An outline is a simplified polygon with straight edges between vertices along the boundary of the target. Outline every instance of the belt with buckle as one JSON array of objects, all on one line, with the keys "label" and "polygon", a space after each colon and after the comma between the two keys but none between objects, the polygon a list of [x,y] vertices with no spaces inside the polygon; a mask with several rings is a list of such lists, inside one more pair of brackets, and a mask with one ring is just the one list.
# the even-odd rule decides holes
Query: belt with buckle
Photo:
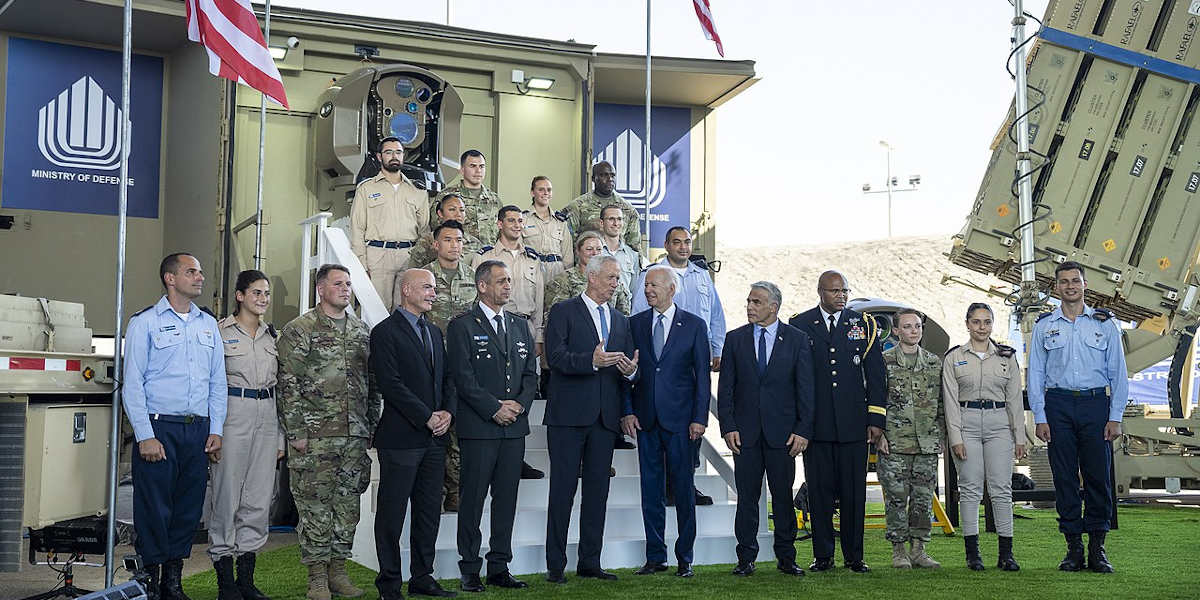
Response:
[{"label": "belt with buckle", "polygon": [[1066,396],[1084,398],[1090,398],[1107,397],[1109,390],[1105,387],[1100,387],[1083,390],[1071,390],[1060,388],[1051,388],[1046,390],[1046,394],[1052,394],[1060,396]]},{"label": "belt with buckle", "polygon": [[366,243],[367,246],[391,249],[405,249],[414,246],[414,242],[405,241],[401,242],[394,241],[368,240]]},{"label": "belt with buckle", "polygon": [[542,254],[539,259],[543,262],[560,262],[564,259],[559,255],[549,254]]},{"label": "belt with buckle", "polygon": [[151,414],[149,416],[150,420],[174,423],[188,424],[197,423],[207,423],[210,418],[206,416],[192,415]]},{"label": "belt with buckle", "polygon": [[228,386],[228,396],[235,396],[247,398],[260,399],[270,398],[274,397],[274,388],[250,389]]},{"label": "belt with buckle", "polygon": [[1007,405],[1005,401],[980,401],[960,401],[959,403],[961,407],[975,409],[994,409],[1003,408]]}]

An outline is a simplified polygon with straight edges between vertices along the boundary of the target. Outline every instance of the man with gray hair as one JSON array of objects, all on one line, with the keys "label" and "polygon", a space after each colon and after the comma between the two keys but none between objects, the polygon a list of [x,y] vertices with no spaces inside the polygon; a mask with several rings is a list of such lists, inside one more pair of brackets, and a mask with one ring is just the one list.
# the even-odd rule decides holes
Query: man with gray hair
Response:
[{"label": "man with gray hair", "polygon": [[758,548],[759,500],[764,472],[775,507],[790,507],[774,511],[774,547],[778,570],[787,575],[801,576],[805,573],[796,562],[795,538],[797,529],[795,511],[791,510],[791,491],[795,476],[795,457],[806,449],[813,434],[812,352],[809,337],[803,332],[779,321],[778,314],[782,300],[778,287],[770,282],[760,281],[753,284],[746,301],[747,324],[730,332],[726,338],[725,357],[719,376],[718,395],[718,413],[721,432],[727,445],[734,455],[735,485],[738,496],[734,527],[738,562],[732,574],[749,577],[754,571]]}]

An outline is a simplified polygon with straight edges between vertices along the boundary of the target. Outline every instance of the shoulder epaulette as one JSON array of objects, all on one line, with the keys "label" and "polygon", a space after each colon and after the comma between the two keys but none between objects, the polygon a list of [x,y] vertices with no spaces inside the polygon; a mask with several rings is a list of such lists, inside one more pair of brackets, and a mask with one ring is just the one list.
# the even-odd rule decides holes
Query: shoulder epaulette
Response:
[{"label": "shoulder epaulette", "polygon": [[486,245],[482,247],[481,247],[479,251],[477,252],[479,255],[483,255],[490,251],[495,247],[490,245]]},{"label": "shoulder epaulette", "polygon": [[1051,312],[1046,312],[1037,317],[1035,321],[1035,323],[1040,321],[1048,317],[1053,313]]},{"label": "shoulder epaulette", "polygon": [[150,310],[155,306],[153,305],[144,308],[132,314],[130,318],[135,317]]},{"label": "shoulder epaulette", "polygon": [[792,320],[793,320],[799,317],[800,317],[801,313],[795,313],[790,317],[789,322]]},{"label": "shoulder epaulette", "polygon": [[278,337],[278,333],[272,324],[267,324],[267,332],[272,338],[277,339]]},{"label": "shoulder epaulette", "polygon": [[200,306],[199,309],[203,312],[207,314],[215,319],[217,318],[216,316],[211,309],[206,306]]},{"label": "shoulder epaulette", "polygon": [[525,246],[525,254],[531,258],[540,260],[540,254],[535,250],[531,247]]},{"label": "shoulder epaulette", "polygon": [[1115,314],[1111,310],[1104,308],[1095,308],[1093,313],[1092,318],[1098,321],[1102,322],[1106,321],[1115,317]]},{"label": "shoulder epaulette", "polygon": [[568,216],[564,210],[561,210],[553,212],[553,217],[565,223],[568,219]]},{"label": "shoulder epaulette", "polygon": [[1014,347],[1003,344],[995,343],[997,350],[997,354],[1002,357],[1007,358],[1012,357],[1016,353],[1016,349]]},{"label": "shoulder epaulette", "polygon": [[954,351],[960,347],[961,347],[961,344],[949,348],[944,354],[943,357],[947,356]]}]

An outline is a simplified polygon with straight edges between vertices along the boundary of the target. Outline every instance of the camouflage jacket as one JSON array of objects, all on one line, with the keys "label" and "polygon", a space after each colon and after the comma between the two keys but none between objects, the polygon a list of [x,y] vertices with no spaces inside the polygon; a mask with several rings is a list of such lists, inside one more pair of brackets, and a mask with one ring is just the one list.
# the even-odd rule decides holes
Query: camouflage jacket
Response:
[{"label": "camouflage jacket", "polygon": [[427,318],[432,322],[444,333],[450,320],[469,309],[476,298],[477,292],[474,280],[474,272],[465,261],[459,260],[457,272],[450,279],[436,260],[420,267],[433,273],[435,278],[436,295],[432,305],[432,309],[426,313]]},{"label": "camouflage jacket", "polygon": [[381,408],[381,398],[370,386],[368,369],[369,331],[366,325],[353,314],[348,313],[344,332],[317,307],[291,321],[281,330],[277,343],[279,364],[276,400],[281,423],[289,440],[345,436],[370,438],[378,422]]},{"label": "camouflage jacket", "polygon": [[604,206],[612,203],[624,205],[625,230],[622,238],[624,242],[636,251],[641,252],[643,248],[640,230],[640,222],[639,214],[628,201],[623,198],[615,191],[608,197],[601,197],[592,191],[574,199],[563,210],[567,217],[567,223],[572,233],[573,238],[586,231],[600,231],[600,214]]},{"label": "camouflage jacket", "polygon": [[[490,243],[499,237],[499,229],[497,223],[497,214],[503,203],[499,194],[482,185],[479,189],[472,189],[464,187],[460,179],[457,184],[446,188],[434,199],[430,209],[431,219],[430,226],[431,230],[439,224],[436,209],[437,202],[443,197],[449,194],[454,194],[461,197],[465,205],[466,212],[464,226],[465,234],[467,239],[486,240]],[[468,256],[464,251],[464,256]]]},{"label": "camouflage jacket", "polygon": [[945,433],[945,420],[941,388],[941,360],[934,354],[918,346],[918,353],[915,358],[903,355],[898,344],[882,353],[887,372],[886,436],[891,452],[906,454],[936,454],[942,452],[942,443]]},{"label": "camouflage jacket", "polygon": [[[408,261],[406,268],[421,267],[437,259],[436,251],[434,250],[432,232],[422,236],[410,250]],[[468,257],[472,257],[483,245],[478,239],[468,235],[464,235],[462,256],[464,260]]]},{"label": "camouflage jacket", "polygon": [[[548,322],[548,317],[551,307],[558,302],[583,294],[587,287],[587,277],[579,268],[573,267],[562,273],[546,284],[544,299],[544,314],[543,323]],[[628,316],[631,310],[631,295],[628,289],[624,285],[619,283],[618,287],[609,303],[614,308],[623,314]]]}]

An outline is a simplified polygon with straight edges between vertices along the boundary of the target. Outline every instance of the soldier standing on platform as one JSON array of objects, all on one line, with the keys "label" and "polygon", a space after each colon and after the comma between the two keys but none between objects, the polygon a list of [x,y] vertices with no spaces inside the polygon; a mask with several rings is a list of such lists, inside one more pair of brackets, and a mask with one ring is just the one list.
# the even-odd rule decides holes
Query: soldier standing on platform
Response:
[{"label": "soldier standing on platform", "polygon": [[[435,213],[437,217],[437,223],[434,227],[451,219],[465,225],[465,204],[459,196],[452,194],[448,194],[440,197],[435,206]],[[438,257],[433,247],[434,237],[431,233],[423,236],[410,251],[409,260],[407,264],[408,268],[421,267],[432,262]],[[467,236],[464,228],[462,256],[467,257],[473,256],[483,245],[478,239]]]},{"label": "soldier standing on platform", "polygon": [[366,452],[380,418],[380,399],[368,393],[368,327],[347,309],[351,299],[350,273],[343,265],[325,264],[316,273],[317,307],[286,324],[277,343],[279,362],[277,406],[287,437],[291,489],[299,515],[298,533],[302,563],[308,567],[308,600],[329,600],[331,594],[354,598],[364,593],[348,579],[344,562],[350,557],[360,513],[360,496],[370,485],[371,461]]},{"label": "soldier standing on platform", "polygon": [[536,347],[537,356],[542,356],[543,322],[543,307],[545,287],[539,256],[535,250],[523,244],[522,239],[524,224],[521,211],[517,206],[508,205],[498,210],[496,223],[499,231],[495,246],[484,246],[473,259],[472,269],[476,268],[486,260],[499,260],[507,265],[513,279],[513,292],[504,309],[529,321]]},{"label": "soldier standing on platform", "polygon": [[623,207],[625,226],[623,237],[625,243],[639,253],[644,250],[639,227],[639,216],[633,206],[615,191],[615,171],[612,165],[604,160],[592,166],[593,191],[587,193],[574,199],[563,211],[567,217],[567,222],[574,236],[578,236],[587,231],[600,231],[602,228],[600,219],[602,210],[606,205],[615,203]]},{"label": "soldier standing on platform", "polygon": [[[888,395],[885,434],[878,442],[878,475],[884,496],[886,515],[886,537],[893,545],[892,567],[897,568],[937,568],[941,565],[926,554],[925,545],[930,539],[930,513],[938,481],[938,465],[945,428],[945,417],[942,402],[941,358],[919,346],[923,333],[923,316],[914,309],[902,309],[895,314],[895,329],[900,343],[882,353],[887,372]],[[911,551],[904,545],[911,541]]]},{"label": "soldier standing on platform", "polygon": [[455,185],[449,186],[439,194],[439,198],[448,195],[458,195],[465,204],[466,212],[462,220],[466,237],[476,239],[486,245],[497,239],[498,229],[493,217],[503,205],[499,194],[483,184],[486,173],[486,160],[482,152],[473,148],[464,152],[460,158],[460,181]]},{"label": "soldier standing on platform", "polygon": [[553,188],[550,179],[545,176],[536,176],[531,183],[532,209],[523,212],[525,220],[524,243],[538,252],[542,265],[544,281],[548,282],[574,265],[572,235],[566,223],[567,217],[563,211],[552,211],[550,204],[553,197]]}]

